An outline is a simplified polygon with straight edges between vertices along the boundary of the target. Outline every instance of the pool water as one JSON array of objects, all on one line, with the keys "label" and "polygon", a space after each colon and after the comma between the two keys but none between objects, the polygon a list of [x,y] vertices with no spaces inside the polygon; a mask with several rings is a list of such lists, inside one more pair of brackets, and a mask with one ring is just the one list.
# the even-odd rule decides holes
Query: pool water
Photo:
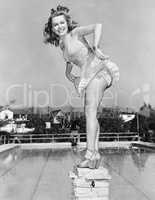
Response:
[{"label": "pool water", "polygon": [[[0,156],[0,200],[70,200],[74,199],[71,181],[68,175],[73,166],[83,155],[85,151],[67,150],[53,150],[49,149],[43,150],[24,150],[18,149],[18,151],[12,151]],[[128,150],[118,149],[101,149],[102,159],[101,166],[108,168],[110,174],[112,178],[110,182],[109,195],[109,200],[154,200],[155,192],[155,153],[137,149]]]}]

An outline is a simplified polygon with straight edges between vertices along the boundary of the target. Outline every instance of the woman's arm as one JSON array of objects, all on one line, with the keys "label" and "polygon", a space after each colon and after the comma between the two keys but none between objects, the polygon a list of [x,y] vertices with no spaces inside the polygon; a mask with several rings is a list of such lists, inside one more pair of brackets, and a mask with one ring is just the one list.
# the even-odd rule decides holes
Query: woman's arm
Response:
[{"label": "woman's arm", "polygon": [[73,65],[69,62],[67,62],[66,65],[66,73],[65,71],[66,76],[68,79],[69,80],[72,82],[73,82],[74,85],[76,90],[77,90],[78,93],[78,88],[80,80],[80,79],[79,75],[78,77],[73,75],[71,72],[73,67]]},{"label": "woman's arm", "polygon": [[74,80],[76,77],[71,73],[73,66],[70,62],[66,62],[66,71],[65,72],[67,79],[71,81],[72,82],[74,82]]},{"label": "woman's arm", "polygon": [[76,34],[81,36],[90,35],[88,34],[93,34],[93,46],[96,48],[100,47],[99,46],[100,41],[102,33],[102,24],[95,24],[91,25],[78,27],[74,29],[73,28],[72,34]]},{"label": "woman's arm", "polygon": [[[102,24],[97,24],[93,25],[86,26],[80,27],[78,27],[74,29],[73,29],[72,33],[74,36],[74,34],[82,37],[80,38],[83,38],[83,41],[86,45],[86,42],[84,38],[84,36],[92,33],[93,35],[93,46],[92,48],[97,57],[103,60],[109,59],[109,56],[108,55],[104,55],[101,51],[99,47],[100,46],[100,42],[102,33]],[[89,45],[87,41],[87,45],[89,49]]]}]

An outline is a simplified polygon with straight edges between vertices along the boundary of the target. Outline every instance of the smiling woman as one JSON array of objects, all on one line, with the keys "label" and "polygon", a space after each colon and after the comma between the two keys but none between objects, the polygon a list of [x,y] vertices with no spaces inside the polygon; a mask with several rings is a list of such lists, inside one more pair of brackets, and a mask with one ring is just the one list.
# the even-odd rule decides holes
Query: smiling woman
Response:
[{"label": "smiling woman", "polygon": [[[85,168],[99,168],[100,157],[98,144],[99,134],[100,130],[99,125],[97,118],[97,111],[99,107],[104,94],[104,91],[111,86],[114,80],[118,79],[119,75],[118,69],[117,65],[109,60],[109,56],[105,56],[100,49],[100,40],[102,33],[102,25],[99,23],[93,24],[86,26],[77,26],[77,23],[74,22],[69,15],[69,9],[65,7],[59,5],[56,9],[51,9],[51,14],[45,27],[44,31],[45,41],[50,43],[55,46],[59,46],[63,52],[63,56],[66,62],[66,75],[69,80],[73,82],[76,89],[79,95],[84,96],[85,102],[85,109],[87,133],[87,150],[85,155],[85,159],[78,165],[78,167]],[[74,65],[78,66],[81,72],[79,77],[74,76],[71,72]],[[91,34],[93,35],[93,46],[90,46],[85,37],[85,36]]]},{"label": "smiling woman", "polygon": [[66,34],[67,34],[68,30],[68,26],[66,21],[63,15],[59,15],[61,16],[58,16],[52,19],[53,26],[53,30],[56,34],[60,36],[60,37]]},{"label": "smiling woman", "polygon": [[[64,24],[67,25],[67,32],[69,32],[76,28],[78,24],[75,21],[71,20],[71,18],[69,14],[68,16],[69,9],[65,7],[64,6],[61,10],[62,6],[57,6],[58,10],[57,12],[53,9],[51,9],[51,13],[47,23],[45,24],[45,28],[43,33],[45,38],[45,43],[50,43],[56,46],[59,46],[59,33],[57,34],[56,35],[55,28],[57,29],[58,25],[57,23],[61,22],[60,26]],[[58,21],[53,18],[57,17],[59,21]],[[62,19],[62,23],[61,21]],[[56,24],[56,28],[55,26]]]}]

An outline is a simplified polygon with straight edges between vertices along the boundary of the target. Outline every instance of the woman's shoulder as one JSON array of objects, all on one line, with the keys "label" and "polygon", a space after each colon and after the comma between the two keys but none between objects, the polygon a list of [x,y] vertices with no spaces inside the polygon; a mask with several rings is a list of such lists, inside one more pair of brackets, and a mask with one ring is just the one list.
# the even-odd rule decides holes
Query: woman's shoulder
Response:
[{"label": "woman's shoulder", "polygon": [[70,35],[73,36],[77,35],[78,31],[78,27],[75,27],[74,29],[70,31]]},{"label": "woman's shoulder", "polygon": [[83,26],[78,26],[76,27],[70,32],[71,36],[76,36],[80,34],[81,33],[81,29],[83,29]]},{"label": "woman's shoulder", "polygon": [[96,24],[89,24],[91,25],[79,26],[77,27],[72,30],[71,33],[73,36],[76,35],[87,35],[93,32],[96,26]]}]

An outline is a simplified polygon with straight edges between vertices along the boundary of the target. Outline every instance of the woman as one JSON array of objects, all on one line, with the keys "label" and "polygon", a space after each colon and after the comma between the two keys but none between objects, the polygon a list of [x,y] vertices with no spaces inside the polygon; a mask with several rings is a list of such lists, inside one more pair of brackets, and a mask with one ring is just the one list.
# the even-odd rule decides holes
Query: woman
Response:
[{"label": "woman", "polygon": [[[66,62],[66,75],[68,79],[74,83],[75,87],[80,95],[84,96],[85,100],[85,113],[86,117],[87,137],[87,149],[84,160],[79,163],[77,167],[86,168],[84,167],[93,168],[98,168],[100,159],[99,149],[98,145],[99,135],[100,130],[99,125],[97,118],[97,111],[103,96],[105,90],[110,87],[114,79],[118,79],[118,75],[119,75],[117,66],[109,60],[108,56],[104,55],[99,48],[100,41],[102,29],[102,24],[97,24],[85,26],[78,26],[78,24],[71,20],[69,13],[69,9],[65,7],[59,5],[56,10],[52,9],[51,14],[45,27],[44,31],[45,41],[55,46],[59,46],[63,52],[63,56]],[[80,77],[75,77],[71,72],[74,65],[80,66]],[[91,47],[85,38],[85,36],[93,33],[93,46]]]}]

